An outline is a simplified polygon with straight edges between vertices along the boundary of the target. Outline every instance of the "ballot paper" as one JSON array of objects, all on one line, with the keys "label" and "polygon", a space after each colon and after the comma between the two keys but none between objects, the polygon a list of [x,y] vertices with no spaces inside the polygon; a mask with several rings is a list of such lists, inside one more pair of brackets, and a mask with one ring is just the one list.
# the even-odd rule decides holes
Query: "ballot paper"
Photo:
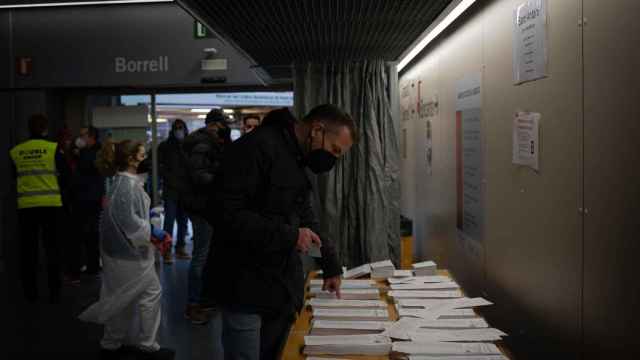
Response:
[{"label": "ballot paper", "polygon": [[331,358],[321,357],[323,358],[317,357],[307,357],[306,360],[347,360],[349,359],[339,358]]},{"label": "ballot paper", "polygon": [[393,277],[394,272],[395,268],[393,264],[390,260],[386,260],[378,262],[371,263],[371,278],[388,278]]},{"label": "ballot paper", "polygon": [[414,355],[430,355],[434,356],[457,355],[464,355],[468,356],[475,355],[501,355],[501,353],[497,346],[493,344],[483,343],[463,343],[441,342],[418,342],[411,341],[407,342],[395,342],[392,347],[392,351],[405,354]]},{"label": "ballot paper", "polygon": [[393,290],[453,290],[461,288],[458,284],[452,281],[447,282],[433,283],[425,283],[421,284],[413,283],[395,284],[391,284],[390,287]]},{"label": "ballot paper", "polygon": [[[345,289],[341,291],[341,299],[348,300],[376,300],[380,299],[380,289]],[[309,293],[313,296],[320,298],[326,298],[333,299],[337,298],[336,293],[332,293],[327,291],[317,290],[312,289]]]},{"label": "ballot paper", "polygon": [[308,255],[314,258],[322,258],[321,250],[319,245],[315,243],[312,243],[308,252]]},{"label": "ballot paper", "polygon": [[[409,355],[406,360],[510,360],[503,355],[474,355],[470,356],[462,355],[439,356],[419,355]],[[313,360],[335,360],[333,359],[320,359],[316,358]],[[311,358],[307,358],[307,360],[313,359]]]},{"label": "ballot paper", "polygon": [[423,291],[419,290],[393,290],[388,292],[389,296],[395,299],[435,299],[458,298],[463,297],[463,296],[460,290],[448,290],[444,291],[430,290]]},{"label": "ballot paper", "polygon": [[313,318],[317,320],[356,321],[384,321],[389,320],[389,314],[387,309],[313,309]]},{"label": "ballot paper", "polygon": [[502,340],[502,337],[508,335],[498,329],[490,328],[484,328],[482,329],[443,330],[424,330],[420,332],[410,332],[409,335],[411,341],[418,342],[490,342]]},{"label": "ballot paper", "polygon": [[[363,279],[365,280],[341,280],[341,289],[360,289],[377,288],[377,283],[373,280]],[[324,281],[323,279],[314,279],[310,281],[310,287],[315,288],[322,288]]]},{"label": "ballot paper", "polygon": [[388,309],[388,304],[381,300],[353,300],[333,299],[313,298],[307,301],[307,305],[313,308],[328,308],[326,309],[336,308],[351,309],[349,308],[370,309]]},{"label": "ballot paper", "polygon": [[444,306],[448,305],[451,309],[458,309],[469,308],[492,305],[492,303],[483,298],[473,298],[461,297],[463,298],[451,299],[398,299],[397,302],[400,308],[421,308],[429,310],[435,306]]},{"label": "ballot paper", "polygon": [[413,268],[416,275],[419,276],[423,276],[436,275],[437,268],[437,264],[435,262],[431,261],[424,261],[426,262],[422,262],[413,264]]},{"label": "ballot paper", "polygon": [[441,320],[425,320],[414,318],[404,317],[391,325],[385,332],[385,334],[394,339],[405,340],[410,340],[410,333],[427,331],[435,329],[445,330],[466,329],[488,328],[489,326],[483,318],[471,319]]},{"label": "ballot paper", "polygon": [[431,276],[412,276],[414,277],[397,278],[395,277],[387,279],[390,284],[411,283],[418,283],[416,284],[424,283],[431,283],[448,282],[452,281],[450,277],[438,275]]},{"label": "ballot paper", "polygon": [[333,355],[389,355],[392,346],[390,338],[383,335],[375,334],[373,335],[359,335],[337,336],[305,336],[304,341],[305,346],[303,351],[305,355],[318,355],[322,354]]},{"label": "ballot paper", "polygon": [[411,270],[395,270],[393,273],[393,278],[406,278],[413,277],[413,271]]},{"label": "ballot paper", "polygon": [[369,264],[365,264],[360,266],[343,272],[343,278],[346,279],[353,279],[361,277],[367,275],[371,273],[371,268]]},{"label": "ballot paper", "polygon": [[375,334],[379,334],[386,330],[392,323],[389,321],[337,321],[313,320],[311,328],[310,335],[322,336],[339,335],[354,335]]},{"label": "ballot paper", "polygon": [[440,311],[433,311],[421,309],[413,309],[401,308],[398,310],[398,314],[401,318],[404,317],[410,317],[419,318],[427,320],[448,319],[469,319],[478,318],[478,315],[471,309],[444,309]]}]

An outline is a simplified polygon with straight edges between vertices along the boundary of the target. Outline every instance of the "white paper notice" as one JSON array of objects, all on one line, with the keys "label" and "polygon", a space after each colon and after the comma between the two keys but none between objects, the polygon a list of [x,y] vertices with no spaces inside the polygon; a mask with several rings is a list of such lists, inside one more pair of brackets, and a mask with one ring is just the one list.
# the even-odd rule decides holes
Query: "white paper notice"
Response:
[{"label": "white paper notice", "polygon": [[530,167],[539,172],[539,156],[540,152],[539,131],[541,114],[537,113],[523,112],[519,112],[515,114],[513,124],[513,163]]},{"label": "white paper notice", "polygon": [[519,6],[514,10],[513,61],[514,83],[517,84],[542,78],[547,75],[547,51],[546,46],[547,8],[547,4],[546,0],[531,0]]}]

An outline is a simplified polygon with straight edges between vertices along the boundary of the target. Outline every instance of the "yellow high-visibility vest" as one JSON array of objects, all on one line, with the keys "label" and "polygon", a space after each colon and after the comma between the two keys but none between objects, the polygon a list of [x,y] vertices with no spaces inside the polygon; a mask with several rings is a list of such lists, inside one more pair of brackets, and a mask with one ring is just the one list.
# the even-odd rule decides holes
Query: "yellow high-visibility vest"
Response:
[{"label": "yellow high-visibility vest", "polygon": [[49,141],[38,139],[33,139],[20,144],[13,148],[10,153],[17,170],[17,184],[18,208],[21,209],[37,207],[61,207],[62,203],[60,189],[57,178],[55,160],[57,144]]}]

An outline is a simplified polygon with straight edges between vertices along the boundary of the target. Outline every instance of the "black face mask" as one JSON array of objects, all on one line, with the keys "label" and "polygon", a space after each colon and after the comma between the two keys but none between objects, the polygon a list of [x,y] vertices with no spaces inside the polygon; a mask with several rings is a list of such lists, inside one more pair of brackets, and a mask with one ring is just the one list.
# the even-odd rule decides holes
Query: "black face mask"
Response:
[{"label": "black face mask", "polygon": [[[323,129],[323,139],[322,148],[311,150],[308,154],[306,158],[306,164],[313,173],[318,174],[330,171],[334,166],[338,158],[328,151],[324,149],[324,144],[325,134]],[[309,141],[311,141],[311,136],[309,136]]]}]

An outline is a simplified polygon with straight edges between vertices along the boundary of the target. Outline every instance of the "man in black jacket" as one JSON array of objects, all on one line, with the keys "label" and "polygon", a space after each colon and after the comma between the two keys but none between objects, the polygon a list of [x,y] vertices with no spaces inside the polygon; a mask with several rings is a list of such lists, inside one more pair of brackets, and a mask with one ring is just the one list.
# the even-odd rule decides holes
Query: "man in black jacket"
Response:
[{"label": "man in black jacket", "polygon": [[284,346],[290,326],[303,304],[304,277],[300,253],[306,253],[314,246],[320,247],[324,282],[323,288],[340,295],[341,270],[334,248],[326,238],[317,235],[319,224],[311,203],[312,196],[311,187],[305,168],[317,173],[329,171],[339,157],[345,154],[356,140],[355,126],[352,118],[334,105],[322,105],[315,108],[301,121],[297,121],[286,108],[268,113],[260,127],[235,142],[226,149],[221,173],[216,184],[217,197],[222,207],[216,222],[216,250],[214,254],[216,300],[223,310],[223,343],[226,360],[275,360]]},{"label": "man in black jacket", "polygon": [[189,271],[188,292],[188,301],[184,316],[194,324],[201,325],[208,323],[207,309],[209,300],[203,294],[203,276],[208,260],[213,233],[209,217],[209,207],[219,206],[213,202],[214,182],[218,173],[225,145],[230,142],[230,130],[226,123],[226,117],[220,109],[212,109],[207,116],[205,122],[206,126],[190,135],[185,141],[183,147],[187,160],[189,171],[190,185],[189,190],[183,196],[185,206],[193,227],[193,252]]},{"label": "man in black jacket", "polygon": [[[175,255],[177,259],[187,260],[192,259],[185,250],[185,240],[188,224],[188,218],[184,208],[184,199],[181,198],[180,194],[185,192],[189,186],[188,172],[185,163],[186,160],[182,148],[184,140],[188,133],[188,129],[185,122],[180,119],[176,119],[173,123],[168,139],[160,144],[158,148],[158,156],[159,172],[163,181],[163,198],[165,213],[163,230],[169,234],[173,234],[174,225],[177,223],[177,236],[175,248]],[[170,250],[169,250],[164,256],[164,263],[169,264],[173,262]]]}]

